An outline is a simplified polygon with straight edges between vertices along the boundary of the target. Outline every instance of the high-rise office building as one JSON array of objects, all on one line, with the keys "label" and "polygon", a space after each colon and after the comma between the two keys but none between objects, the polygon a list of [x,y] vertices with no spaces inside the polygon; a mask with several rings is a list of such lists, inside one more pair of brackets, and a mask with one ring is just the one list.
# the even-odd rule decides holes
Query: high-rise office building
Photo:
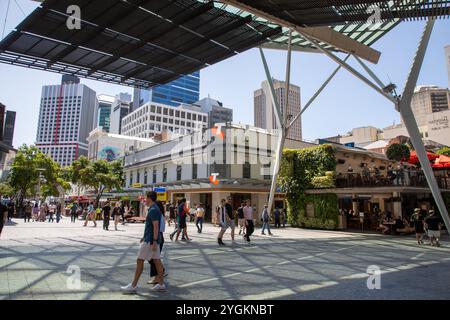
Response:
[{"label": "high-rise office building", "polygon": [[[260,89],[259,89],[254,92],[254,123],[255,127],[271,130],[277,129],[277,125],[276,116],[272,104],[270,92],[270,87],[268,81],[263,81]],[[286,109],[285,95],[285,90],[286,86],[285,82],[277,80],[273,80],[276,99],[277,99],[281,109],[282,117],[287,108],[288,119],[295,117],[301,110],[301,102],[300,87],[291,84],[289,91],[289,104]],[[302,130],[301,117],[299,117],[291,127],[288,134],[287,138],[294,140],[302,140]]]},{"label": "high-rise office building", "polygon": [[200,106],[202,112],[208,113],[208,117],[209,121],[208,124],[208,128],[212,128],[217,123],[222,123],[233,122],[233,110],[229,108],[225,108],[222,103],[214,99],[207,97],[193,104]]},{"label": "high-rise office building", "polygon": [[115,97],[107,95],[98,95],[98,109],[97,114],[98,121],[97,125],[98,127],[102,127],[105,132],[109,132],[110,130],[112,108],[115,101]]},{"label": "high-rise office building", "polygon": [[450,45],[447,45],[445,48],[445,55],[447,67],[448,76],[449,84],[449,88],[450,86]]},{"label": "high-rise office building", "polygon": [[3,132],[3,140],[7,145],[12,147],[13,145],[14,132],[15,128],[16,112],[14,111],[7,111],[6,114]]},{"label": "high-rise office building", "polygon": [[156,86],[148,90],[135,88],[133,102],[133,108],[136,109],[149,102],[154,102],[172,106],[178,106],[182,104],[191,104],[199,100],[200,82],[200,72],[198,71],[189,75],[183,76],[167,84]]},{"label": "high-rise office building", "polygon": [[84,85],[79,83],[79,79],[72,76],[64,76],[61,85],[50,85],[42,87],[42,93],[36,142],[36,146],[44,153],[63,166],[68,166],[81,155],[87,156],[88,152],[87,138],[89,134],[96,125],[97,120],[94,116],[98,103],[95,91]]},{"label": "high-rise office building", "polygon": [[122,121],[124,117],[128,115],[131,111],[132,98],[130,94],[126,93],[121,93],[116,96],[112,106],[112,109],[110,121],[110,128],[109,132],[115,134],[121,134],[122,130]]}]

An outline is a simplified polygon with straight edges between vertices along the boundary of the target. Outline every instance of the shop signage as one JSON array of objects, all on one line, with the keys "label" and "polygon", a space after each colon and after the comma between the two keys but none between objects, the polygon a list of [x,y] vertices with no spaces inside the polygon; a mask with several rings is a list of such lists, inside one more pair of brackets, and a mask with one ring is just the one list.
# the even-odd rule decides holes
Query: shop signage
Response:
[{"label": "shop signage", "polygon": [[160,201],[166,202],[168,197],[167,194],[166,188],[158,187],[160,188],[154,188],[153,191],[157,193],[157,200]]},{"label": "shop signage", "polygon": [[135,183],[131,186],[134,188],[143,188],[144,185],[140,183]]}]

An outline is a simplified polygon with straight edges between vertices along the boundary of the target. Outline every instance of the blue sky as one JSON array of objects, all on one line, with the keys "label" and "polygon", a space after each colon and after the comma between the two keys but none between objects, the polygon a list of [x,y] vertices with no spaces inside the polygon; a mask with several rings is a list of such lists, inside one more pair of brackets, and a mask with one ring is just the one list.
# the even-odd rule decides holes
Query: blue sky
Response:
[{"label": "blue sky", "polygon": [[[382,128],[400,120],[391,102],[357,79],[345,70],[341,70],[327,88],[303,115],[303,137],[308,140],[345,133],[355,127],[370,125]],[[233,108],[236,122],[253,124],[253,91],[259,88],[265,76],[258,50],[253,49],[201,71],[201,97],[210,96]],[[19,146],[24,143],[30,144],[35,142],[41,92],[42,85],[59,84],[62,75],[0,64],[0,100],[8,109],[17,111],[17,115],[14,145]],[[386,84],[390,81],[396,84],[401,92],[424,25],[424,21],[416,21],[402,23],[373,46],[383,54],[378,65],[370,65],[376,73]],[[292,83],[301,86],[302,104],[306,103],[309,98],[334,69],[337,65],[322,54],[302,53],[294,53],[292,64]],[[433,33],[418,84],[432,84],[444,87],[449,86],[443,46],[450,45],[450,19],[437,20]],[[286,53],[281,51],[265,50],[273,77],[284,80],[285,74]],[[100,94],[109,94],[114,95],[120,92],[132,92],[132,88],[82,79],[82,83],[86,84]],[[11,7],[5,30],[5,36],[25,17],[12,0]],[[16,0],[28,15],[37,5],[29,0]],[[7,0],[0,0],[0,33],[3,29]],[[361,70],[355,60],[350,60],[352,65]]]}]

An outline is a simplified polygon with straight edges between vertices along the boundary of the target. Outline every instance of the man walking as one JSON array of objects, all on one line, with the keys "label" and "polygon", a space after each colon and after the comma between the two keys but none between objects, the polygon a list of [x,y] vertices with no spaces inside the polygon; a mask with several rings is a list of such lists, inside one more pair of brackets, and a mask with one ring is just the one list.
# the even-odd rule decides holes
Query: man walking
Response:
[{"label": "man walking", "polygon": [[60,220],[62,215],[62,206],[60,202],[58,202],[56,206],[56,221],[58,224]]},{"label": "man walking", "polygon": [[231,229],[231,237],[233,243],[235,240],[235,214],[232,205],[232,198],[230,197],[228,197],[226,202],[225,207],[228,218],[228,225]]},{"label": "man walking", "polygon": [[198,231],[198,233],[202,233],[204,216],[205,216],[205,210],[203,209],[203,205],[200,203],[197,208],[196,211],[196,224]]},{"label": "man walking", "polygon": [[163,267],[161,260],[160,253],[161,236],[160,233],[161,211],[156,203],[157,197],[157,193],[153,191],[147,193],[147,197],[146,201],[149,208],[146,220],[144,232],[144,236],[141,240],[141,245],[138,256],[137,261],[134,279],[133,282],[121,288],[125,293],[137,293],[137,285],[143,270],[145,260],[152,260],[157,270],[157,275],[155,280],[158,282],[152,289],[156,291],[162,291],[166,289],[164,282]]},{"label": "man walking", "polygon": [[25,212],[24,221],[26,224],[27,220],[29,223],[32,215],[32,206],[30,202],[26,202],[28,203],[25,206],[24,210]]},{"label": "man walking", "polygon": [[270,218],[268,210],[268,206],[266,205],[265,204],[262,214],[262,219],[261,219],[263,223],[262,230],[261,234],[264,235],[266,234],[264,233],[266,226],[270,235],[272,235],[270,228]]},{"label": "man walking", "polygon": [[107,231],[109,230],[110,218],[111,207],[108,201],[102,209],[103,213],[103,229]]},{"label": "man walking", "polygon": [[71,210],[71,222],[74,223],[76,222],[77,216],[78,207],[76,203],[74,202],[71,207],[70,212]]},{"label": "man walking", "polygon": [[416,236],[416,238],[418,245],[423,245],[424,227],[424,223],[423,218],[421,215],[421,210],[417,207],[414,211],[414,213],[411,218],[411,222],[414,227]]},{"label": "man walking", "polygon": [[429,212],[429,216],[424,220],[425,224],[425,228],[427,229],[427,233],[430,240],[430,245],[440,247],[440,233],[441,221],[440,217],[436,216],[434,210],[430,210]]},{"label": "man walking", "polygon": [[218,244],[224,246],[225,244],[222,239],[229,225],[229,217],[227,213],[226,206],[226,200],[222,198],[221,203],[222,204],[218,207],[219,217],[219,225],[221,229],[218,236]]},{"label": "man walking", "polygon": [[11,221],[13,219],[14,213],[14,205],[11,201],[8,205],[8,213],[7,217],[8,221]]},{"label": "man walking", "polygon": [[239,235],[243,234],[241,233],[245,234],[245,224],[244,211],[245,203],[241,203],[241,205],[237,210],[238,217]]},{"label": "man walking", "polygon": [[274,212],[275,228],[279,228],[278,229],[281,227],[280,218],[281,215],[279,210],[277,207]]},{"label": "man walking", "polygon": [[244,236],[244,238],[249,244],[250,242],[250,236],[253,234],[254,230],[253,211],[250,200],[247,200],[246,205],[243,210],[244,212],[245,224],[246,228],[246,232]]}]

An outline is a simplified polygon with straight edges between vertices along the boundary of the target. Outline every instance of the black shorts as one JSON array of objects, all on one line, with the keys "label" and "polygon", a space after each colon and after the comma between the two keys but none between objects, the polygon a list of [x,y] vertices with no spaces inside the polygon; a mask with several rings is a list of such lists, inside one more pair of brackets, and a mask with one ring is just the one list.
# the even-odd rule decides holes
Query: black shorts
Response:
[{"label": "black shorts", "polygon": [[180,229],[186,228],[186,219],[184,218],[182,219],[180,219],[179,226]]}]

